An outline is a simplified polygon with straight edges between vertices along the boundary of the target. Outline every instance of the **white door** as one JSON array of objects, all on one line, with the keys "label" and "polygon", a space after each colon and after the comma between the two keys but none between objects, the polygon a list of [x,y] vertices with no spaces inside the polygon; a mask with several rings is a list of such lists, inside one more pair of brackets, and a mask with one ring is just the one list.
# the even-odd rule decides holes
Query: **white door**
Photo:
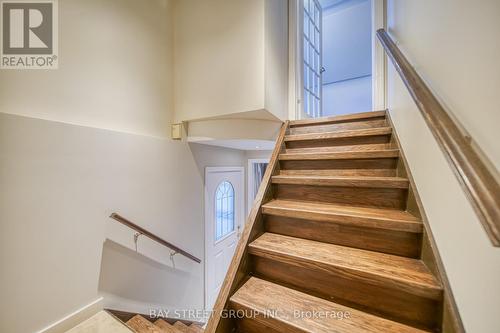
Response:
[{"label": "white door", "polygon": [[244,224],[244,167],[207,167],[205,171],[205,251],[206,255],[205,280],[205,309],[211,310],[216,300],[235,250]]},{"label": "white door", "polygon": [[302,99],[304,112],[310,117],[321,117],[322,113],[321,109],[322,87],[322,73],[324,70],[322,67],[322,9],[318,0],[303,0],[304,5],[301,11],[303,19],[303,51],[302,55],[303,61],[303,74],[302,78],[303,86],[303,94]]}]

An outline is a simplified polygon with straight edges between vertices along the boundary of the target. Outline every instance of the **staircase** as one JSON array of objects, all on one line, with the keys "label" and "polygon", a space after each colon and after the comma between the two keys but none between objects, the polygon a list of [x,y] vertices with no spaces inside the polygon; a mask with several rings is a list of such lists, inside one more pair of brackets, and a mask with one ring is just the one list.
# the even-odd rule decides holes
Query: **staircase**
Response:
[{"label": "staircase", "polygon": [[202,327],[196,324],[190,324],[189,326],[185,324],[180,321],[177,321],[172,324],[162,319],[157,319],[156,321],[152,322],[148,320],[139,314],[126,321],[126,325],[134,331],[138,333],[200,333],[204,331]]},{"label": "staircase", "polygon": [[[342,332],[439,332],[443,324],[443,286],[434,266],[433,254],[429,246],[416,193],[412,187],[396,136],[385,111],[328,118],[294,121],[284,125],[250,217],[214,309],[216,313],[209,321],[206,332]],[[217,314],[224,310],[244,310],[246,315],[226,318]]]}]

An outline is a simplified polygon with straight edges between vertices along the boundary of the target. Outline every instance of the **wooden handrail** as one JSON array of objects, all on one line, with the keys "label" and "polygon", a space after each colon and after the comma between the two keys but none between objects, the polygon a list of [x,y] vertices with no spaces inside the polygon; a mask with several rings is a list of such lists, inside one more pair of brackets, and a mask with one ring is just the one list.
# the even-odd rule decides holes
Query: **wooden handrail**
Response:
[{"label": "wooden handrail", "polygon": [[157,236],[116,213],[112,213],[109,217],[128,227],[149,238],[159,243],[164,246],[169,248],[175,252],[180,254],[198,263],[202,263],[200,259],[187,252],[172,244]]},{"label": "wooden handrail", "polygon": [[431,91],[384,29],[379,29],[377,33],[378,38],[402,79],[430,129],[453,169],[456,176],[472,204],[479,219],[494,246],[500,246],[500,185],[494,175],[494,171],[490,171],[487,166],[492,164],[473,149],[470,136],[462,131],[463,126],[448,114]]},{"label": "wooden handrail", "polygon": [[279,172],[279,164],[278,157],[284,144],[284,138],[289,126],[289,121],[286,121],[282,126],[278,137],[277,142],[262,180],[250,213],[248,217],[241,237],[238,242],[238,244],[217,299],[214,305],[213,310],[204,333],[215,333],[221,322],[223,311],[227,306],[229,297],[241,284],[245,276],[248,276],[248,260],[244,260],[247,245],[262,233],[263,225],[261,206],[265,202],[270,200],[272,196],[271,189],[271,182],[272,176]]}]

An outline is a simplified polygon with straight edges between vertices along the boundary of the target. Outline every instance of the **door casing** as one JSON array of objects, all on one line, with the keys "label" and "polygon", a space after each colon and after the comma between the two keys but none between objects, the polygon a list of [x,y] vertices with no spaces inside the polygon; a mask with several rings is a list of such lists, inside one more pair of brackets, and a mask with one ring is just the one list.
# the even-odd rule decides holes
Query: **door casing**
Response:
[{"label": "door casing", "polygon": [[[302,102],[303,80],[303,54],[302,56],[303,48],[303,0],[289,0],[289,101],[289,120],[296,120],[306,118]],[[372,110],[382,110],[386,108],[386,91],[387,61],[383,50],[376,36],[376,31],[381,28],[385,28],[386,22],[385,14],[386,10],[386,0],[370,0],[372,7]]]}]

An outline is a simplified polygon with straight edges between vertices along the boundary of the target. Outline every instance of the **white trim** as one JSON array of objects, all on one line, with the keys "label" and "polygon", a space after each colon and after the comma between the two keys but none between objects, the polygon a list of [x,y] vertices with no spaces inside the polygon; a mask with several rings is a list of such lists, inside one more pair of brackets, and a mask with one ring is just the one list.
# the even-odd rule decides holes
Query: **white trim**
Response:
[{"label": "white trim", "polygon": [[297,19],[299,18],[301,0],[289,0],[289,27],[288,25],[289,33],[289,100],[288,106],[289,108],[289,120],[295,120],[300,119],[300,110],[302,106],[301,101],[302,100],[301,89],[302,72],[301,67],[301,45],[297,42],[300,40],[299,36],[301,21]]},{"label": "white trim", "polygon": [[322,71],[323,67],[323,10],[321,6],[321,2],[320,4],[318,0],[319,12],[319,24],[320,30],[319,39],[320,47],[319,62],[320,60],[319,71],[320,78],[319,89],[320,98],[319,107],[319,112],[317,116],[315,117],[323,117],[323,75]]},{"label": "white trim", "polygon": [[204,257],[204,296],[204,309],[207,310],[208,306],[207,302],[208,302],[207,292],[208,284],[208,271],[207,266],[208,260],[207,260],[209,252],[208,249],[208,242],[207,240],[209,233],[213,231],[208,229],[208,225],[206,222],[206,218],[210,212],[209,211],[209,205],[207,205],[209,194],[206,186],[208,173],[237,172],[241,172],[242,176],[243,195],[240,199],[240,207],[242,207],[239,220],[241,224],[240,227],[241,232],[243,232],[244,225],[245,221],[245,201],[244,197],[245,191],[245,181],[244,183],[245,167],[205,167],[204,190],[204,216],[203,220],[204,226],[204,248],[205,252]]},{"label": "white trim", "polygon": [[267,158],[258,158],[254,159],[248,159],[247,184],[247,206],[246,213],[247,217],[250,212],[253,205],[254,199],[253,197],[252,199],[252,192],[251,194],[254,184],[255,180],[253,176],[253,169],[252,165],[258,163],[269,163],[271,159]]},{"label": "white trim", "polygon": [[297,23],[299,23],[295,25],[296,30],[295,32],[297,51],[297,88],[298,92],[297,94],[298,98],[297,109],[297,120],[310,118],[305,112],[303,100],[304,100],[304,80],[303,75],[304,67],[304,35],[303,37],[304,31],[303,17],[304,15],[304,5],[303,0],[297,0]]},{"label": "white trim", "polygon": [[383,48],[379,42],[376,33],[377,30],[385,27],[385,16],[384,18],[386,0],[371,0],[372,12],[372,110],[382,110],[386,108],[386,65],[387,63]]},{"label": "white trim", "polygon": [[60,333],[65,332],[91,317],[103,309],[103,297],[101,297],[73,312],[59,320],[48,326],[35,333]]},{"label": "white trim", "polygon": [[[321,71],[322,65],[322,10],[321,5],[318,0],[309,0],[309,9],[305,9],[303,1],[301,1],[299,21],[302,23],[307,20],[308,27],[304,28],[303,23],[300,32],[301,50],[300,54],[301,66],[300,73],[306,72],[308,76],[314,80],[314,82],[308,82],[308,84],[304,84],[304,76],[301,80],[301,95],[303,116],[309,118],[316,118],[321,117],[322,99],[322,75]],[[319,63],[316,63],[312,58],[305,62],[305,58],[310,58],[304,56],[304,48],[307,48],[307,52],[313,51],[312,57],[315,58],[317,53],[319,58]],[[308,29],[311,22],[314,26],[314,30],[318,29],[319,41],[315,40],[316,31],[305,33]],[[319,78],[319,82],[318,93],[314,88],[317,78]],[[309,96],[309,100],[306,101],[305,95]],[[316,17],[316,9],[320,13]],[[318,99],[318,104],[315,103]],[[310,10],[312,6],[314,9]],[[307,101],[309,104],[305,105]]]}]

